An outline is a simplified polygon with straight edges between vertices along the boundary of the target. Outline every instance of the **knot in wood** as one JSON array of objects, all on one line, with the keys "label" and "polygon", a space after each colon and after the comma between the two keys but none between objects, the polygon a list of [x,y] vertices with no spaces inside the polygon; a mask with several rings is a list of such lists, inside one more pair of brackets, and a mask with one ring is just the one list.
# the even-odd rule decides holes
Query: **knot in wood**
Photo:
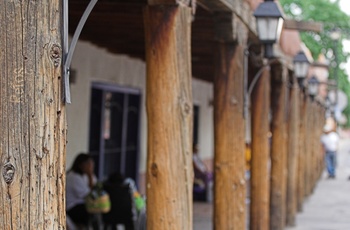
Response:
[{"label": "knot in wood", "polygon": [[183,102],[182,105],[182,111],[184,115],[190,115],[191,113],[192,108],[191,105],[187,102]]},{"label": "knot in wood", "polygon": [[158,167],[156,163],[152,163],[151,168],[151,174],[155,177],[157,177],[158,173]]},{"label": "knot in wood", "polygon": [[55,44],[53,45],[52,46],[50,52],[50,57],[53,62],[55,67],[58,67],[61,61],[61,47],[59,45]]},{"label": "knot in wood", "polygon": [[3,177],[6,183],[8,184],[12,183],[12,182],[14,178],[15,171],[15,167],[10,163],[6,163],[3,167]]},{"label": "knot in wood", "polygon": [[231,99],[231,103],[234,105],[237,105],[238,103],[238,101],[236,97],[232,97]]}]

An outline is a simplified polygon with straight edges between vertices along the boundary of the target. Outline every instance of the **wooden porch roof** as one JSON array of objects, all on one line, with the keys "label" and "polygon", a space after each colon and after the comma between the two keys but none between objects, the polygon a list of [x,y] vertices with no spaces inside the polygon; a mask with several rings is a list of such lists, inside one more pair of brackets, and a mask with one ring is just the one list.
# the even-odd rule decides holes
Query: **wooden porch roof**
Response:
[{"label": "wooden porch roof", "polygon": [[[84,27],[80,37],[81,40],[89,41],[94,44],[100,47],[106,48],[109,52],[117,54],[125,54],[129,56],[145,60],[145,46],[143,13],[143,9],[147,4],[147,0],[130,0],[126,1],[116,0],[99,0],[88,19]],[[192,26],[192,70],[194,77],[208,81],[212,81],[214,73],[213,63],[214,55],[214,26],[213,15],[199,6],[196,12],[195,19]],[[69,30],[71,35],[73,34],[82,14],[89,2],[85,0],[69,0]]]}]

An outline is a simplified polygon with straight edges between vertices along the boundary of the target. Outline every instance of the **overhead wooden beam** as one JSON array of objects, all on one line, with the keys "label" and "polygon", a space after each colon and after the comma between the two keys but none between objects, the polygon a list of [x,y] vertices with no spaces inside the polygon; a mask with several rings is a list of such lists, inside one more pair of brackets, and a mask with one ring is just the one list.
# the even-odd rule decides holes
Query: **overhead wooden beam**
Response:
[{"label": "overhead wooden beam", "polygon": [[197,0],[198,4],[199,5],[211,12],[218,12],[222,13],[224,12],[233,14],[237,16],[244,24],[249,30],[252,34],[256,35],[256,21],[252,11],[249,5],[246,1],[222,0]]},{"label": "overhead wooden beam", "polygon": [[224,13],[220,12],[222,13],[215,13],[214,18],[214,23],[215,39],[219,41],[229,42],[233,42],[234,41],[241,44],[245,44],[247,40],[248,36],[248,31],[246,27],[239,17],[236,15],[232,13]]},{"label": "overhead wooden beam", "polygon": [[198,4],[204,8],[209,11],[220,11],[231,12],[231,8],[229,2],[230,1],[224,0],[215,0],[217,1],[209,0],[197,0]]},{"label": "overhead wooden beam", "polygon": [[284,28],[288,29],[292,29],[302,31],[309,31],[316,32],[318,33],[323,31],[323,24],[319,22],[309,21],[299,21],[287,19],[285,19],[284,24]]},{"label": "overhead wooden beam", "polygon": [[196,0],[148,0],[148,4],[151,5],[179,5],[192,7],[192,11],[193,13],[196,6]]}]

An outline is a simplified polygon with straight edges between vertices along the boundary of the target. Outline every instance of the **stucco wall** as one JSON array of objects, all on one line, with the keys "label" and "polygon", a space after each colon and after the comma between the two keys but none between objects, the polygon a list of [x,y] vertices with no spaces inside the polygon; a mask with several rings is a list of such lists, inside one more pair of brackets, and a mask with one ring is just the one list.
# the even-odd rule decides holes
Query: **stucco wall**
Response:
[{"label": "stucco wall", "polygon": [[[72,104],[68,106],[67,112],[68,128],[67,163],[67,167],[70,167],[72,161],[77,153],[88,150],[89,130],[90,92],[92,82],[105,82],[122,86],[142,89],[142,95],[144,95],[145,75],[145,64],[139,60],[134,60],[124,56],[118,56],[112,55],[101,49],[84,42],[79,42],[76,49],[72,64],[72,69],[76,70],[76,82],[71,85]],[[143,138],[146,134],[145,118],[146,119],[144,107],[142,107],[142,121],[141,135]],[[144,162],[145,152],[145,138],[141,139],[141,162]],[[142,97],[144,105],[144,97]]]},{"label": "stucco wall", "polygon": [[[147,131],[145,101],[145,79],[146,67],[143,61],[119,55],[113,55],[104,50],[86,42],[79,42],[74,55],[72,65],[72,69],[76,70],[76,82],[71,85],[72,104],[67,106],[68,134],[67,157],[67,167],[70,167],[77,153],[88,150],[89,130],[90,94],[90,90],[92,82],[104,82],[124,87],[130,87],[140,89],[142,96],[141,142],[140,173],[145,171],[147,144]],[[200,106],[199,142],[202,158],[207,159],[213,157],[213,113],[211,103],[213,99],[213,89],[212,84],[198,80],[193,79],[193,93],[194,103]]]}]

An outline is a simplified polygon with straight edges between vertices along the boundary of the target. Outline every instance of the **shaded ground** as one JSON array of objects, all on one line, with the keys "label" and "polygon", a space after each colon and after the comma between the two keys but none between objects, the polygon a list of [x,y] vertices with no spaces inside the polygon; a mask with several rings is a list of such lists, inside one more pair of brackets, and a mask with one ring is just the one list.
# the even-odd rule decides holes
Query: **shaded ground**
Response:
[{"label": "shaded ground", "polygon": [[325,172],[315,189],[314,193],[304,202],[304,211],[298,214],[297,219],[296,227],[286,229],[291,230],[350,230],[350,182],[348,178],[350,175],[350,139],[346,138],[341,141],[340,146],[340,150],[338,153],[338,165],[336,173],[336,179],[327,179],[327,175]]},{"label": "shaded ground", "polygon": [[212,220],[213,213],[212,210],[212,203],[196,202],[195,201],[194,206],[194,230],[211,230],[213,229]]},{"label": "shaded ground", "polygon": [[[345,138],[342,139],[340,145],[340,149],[338,153],[338,165],[336,173],[336,179],[327,179],[327,173],[323,174],[322,178],[318,183],[313,193],[304,203],[304,212],[297,214],[296,227],[285,228],[288,230],[350,230],[350,180],[347,179],[350,175],[350,133],[342,133]],[[212,203],[196,203],[194,205],[194,230],[212,230]]]}]

